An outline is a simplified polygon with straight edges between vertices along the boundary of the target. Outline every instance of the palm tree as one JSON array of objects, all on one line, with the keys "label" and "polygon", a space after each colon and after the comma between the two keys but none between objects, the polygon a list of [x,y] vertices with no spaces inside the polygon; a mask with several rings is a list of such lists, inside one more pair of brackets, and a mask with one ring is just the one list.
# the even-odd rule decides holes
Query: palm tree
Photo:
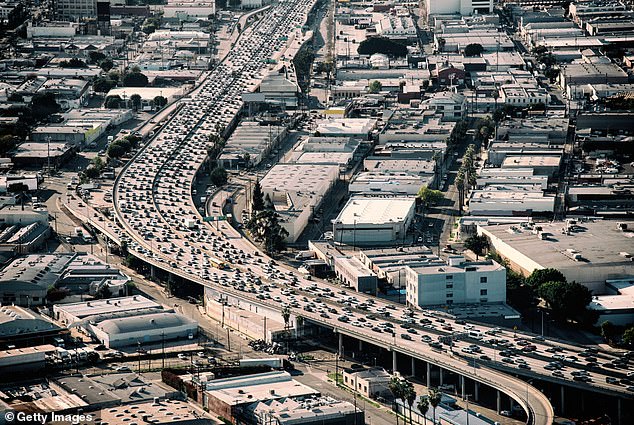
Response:
[{"label": "palm tree", "polygon": [[440,404],[442,396],[442,393],[437,389],[430,389],[429,392],[429,405],[430,403],[433,409],[433,423],[436,424],[436,409],[439,404]]},{"label": "palm tree", "polygon": [[[399,377],[393,376],[388,385],[389,389],[393,395],[395,400],[401,399],[402,401],[404,398],[404,387],[403,382]],[[399,414],[398,407],[396,413],[397,421],[398,425]]]},{"label": "palm tree", "polygon": [[422,415],[424,420],[425,425],[426,425],[426,415],[428,411],[430,406],[429,401],[427,396],[420,396],[419,400],[417,404],[417,407],[419,411]]},{"label": "palm tree", "polygon": [[287,346],[287,353],[288,351],[288,342],[290,335],[290,329],[289,325],[291,313],[290,308],[289,306],[284,306],[284,307],[281,312],[284,323],[284,329],[286,338]]},{"label": "palm tree", "polygon": [[409,414],[410,424],[412,424],[412,407],[414,402],[415,402],[417,394],[416,393],[414,387],[412,383],[408,381],[404,381],[404,398],[407,402],[409,410]]}]

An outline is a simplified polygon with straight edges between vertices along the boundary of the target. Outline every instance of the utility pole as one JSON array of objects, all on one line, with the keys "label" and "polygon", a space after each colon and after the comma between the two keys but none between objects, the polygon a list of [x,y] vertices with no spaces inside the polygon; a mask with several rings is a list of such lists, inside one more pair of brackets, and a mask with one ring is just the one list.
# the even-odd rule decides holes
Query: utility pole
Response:
[{"label": "utility pole", "polygon": [[52,173],[51,174],[50,157],[50,146],[51,136],[47,136],[46,141],[47,139],[47,172],[50,177]]},{"label": "utility pole", "polygon": [[165,367],[165,338],[164,331],[162,331],[161,334],[162,338],[161,342],[162,356],[162,369],[166,368]]}]

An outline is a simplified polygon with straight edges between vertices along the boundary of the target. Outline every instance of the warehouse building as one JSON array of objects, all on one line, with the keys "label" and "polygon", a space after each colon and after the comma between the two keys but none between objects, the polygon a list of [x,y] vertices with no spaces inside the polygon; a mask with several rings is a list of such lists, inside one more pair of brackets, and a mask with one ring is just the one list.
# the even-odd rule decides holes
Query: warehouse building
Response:
[{"label": "warehouse building", "polygon": [[489,240],[491,248],[503,258],[509,261],[509,265],[517,272],[528,275],[537,269],[553,268],[562,272],[568,281],[575,281],[586,286],[596,294],[606,294],[605,280],[624,279],[634,276],[633,247],[633,236],[634,222],[621,222],[598,220],[588,220],[580,221],[569,219],[563,222],[543,223],[523,223],[515,225],[478,226],[478,234],[485,235]]},{"label": "warehouse building", "polygon": [[3,305],[0,309],[0,348],[6,348],[11,345],[19,347],[51,342],[62,333],[62,329],[53,323],[47,318],[32,311],[32,310],[10,305]]},{"label": "warehouse building", "polygon": [[109,348],[116,348],[141,344],[150,344],[173,340],[190,340],[197,336],[198,328],[198,323],[180,314],[173,312],[165,311],[151,314],[116,318],[104,320],[96,324],[89,324],[88,327],[94,337],[102,344]]},{"label": "warehouse building", "polygon": [[280,216],[280,223],[289,234],[287,241],[293,243],[298,239],[314,213],[322,203],[337,180],[339,175],[339,165],[325,165],[317,167],[311,164],[278,164],[271,168],[264,178],[260,182],[265,199],[269,199]]},{"label": "warehouse building", "polygon": [[383,198],[365,197],[354,197],[349,200],[333,223],[334,241],[352,245],[373,245],[402,243],[406,236],[407,231],[413,219],[415,210],[415,199],[404,197]]},{"label": "warehouse building", "polygon": [[142,312],[159,312],[164,309],[161,305],[140,295],[102,300],[95,300],[77,303],[63,304],[57,304],[53,306],[53,314],[55,319],[69,326],[90,317],[97,317],[106,318],[123,315],[136,315]]},{"label": "warehouse building", "polygon": [[455,304],[471,304],[504,303],[506,299],[506,268],[492,260],[485,261],[467,262],[462,256],[450,256],[446,265],[438,266],[406,267],[407,289],[407,301],[408,305],[420,307],[431,306],[447,306]]}]

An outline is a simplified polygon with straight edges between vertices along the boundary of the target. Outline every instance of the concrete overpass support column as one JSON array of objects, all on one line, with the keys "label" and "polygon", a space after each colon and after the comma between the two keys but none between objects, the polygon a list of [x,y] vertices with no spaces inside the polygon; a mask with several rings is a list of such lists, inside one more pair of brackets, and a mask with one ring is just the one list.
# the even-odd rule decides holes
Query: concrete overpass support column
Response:
[{"label": "concrete overpass support column", "polygon": [[411,375],[414,376],[416,375],[415,363],[415,359],[413,356],[411,359]]},{"label": "concrete overpass support column", "polygon": [[498,389],[496,392],[497,393],[496,408],[498,413],[501,412],[502,408],[501,407],[501,393]]},{"label": "concrete overpass support column", "polygon": [[156,278],[156,269],[154,265],[150,264],[150,275],[152,278]]},{"label": "concrete overpass support column", "polygon": [[397,353],[396,351],[392,351],[392,368],[393,372],[397,372],[398,371],[397,366]]},{"label": "concrete overpass support column", "polygon": [[621,425],[622,422],[621,417],[622,413],[621,408],[621,398],[617,398],[617,421],[616,419],[617,425]]},{"label": "concrete overpass support column", "polygon": [[428,362],[427,361],[426,368],[426,385],[429,389],[431,385],[431,364]]},{"label": "concrete overpass support column", "polygon": [[444,383],[444,375],[442,367],[440,367],[439,370],[439,378],[440,384],[438,385],[442,386]]},{"label": "concrete overpass support column", "polygon": [[565,390],[563,384],[560,388],[561,407],[561,412],[559,412],[563,415],[565,411]]},{"label": "concrete overpass support column", "polygon": [[361,354],[363,351],[363,342],[364,341],[360,340],[358,342],[358,350]]},{"label": "concrete overpass support column", "polygon": [[474,382],[474,401],[478,402],[479,400],[479,382],[475,381]]},{"label": "concrete overpass support column", "polygon": [[342,357],[344,353],[343,352],[343,334],[339,333],[338,336],[338,353],[339,357]]},{"label": "concrete overpass support column", "polygon": [[465,382],[465,377],[462,375],[460,375],[460,382],[461,392],[461,396],[464,401],[466,393]]}]

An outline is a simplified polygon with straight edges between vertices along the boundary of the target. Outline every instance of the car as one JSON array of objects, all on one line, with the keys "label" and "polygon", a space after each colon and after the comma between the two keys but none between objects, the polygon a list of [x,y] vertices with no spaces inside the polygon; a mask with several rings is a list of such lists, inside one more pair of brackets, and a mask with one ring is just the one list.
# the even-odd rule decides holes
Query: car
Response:
[{"label": "car", "polygon": [[405,333],[400,335],[401,338],[407,340],[412,340],[412,338],[409,334]]},{"label": "car", "polygon": [[184,360],[188,360],[188,359],[187,355],[183,353],[179,353],[178,356],[179,359]]},{"label": "car", "polygon": [[626,389],[627,391],[634,392],[634,386],[627,386]]},{"label": "car", "polygon": [[531,367],[528,364],[524,363],[520,363],[519,362],[518,367],[524,369],[529,369],[530,371]]},{"label": "car", "polygon": [[501,360],[502,362],[511,364],[515,363],[514,360],[508,357],[502,357]]},{"label": "car", "polygon": [[605,378],[606,382],[606,383],[613,384],[619,384],[619,380],[618,379],[614,377],[609,376]]},{"label": "car", "polygon": [[115,371],[122,372],[126,372],[131,371],[130,367],[123,365],[121,366],[115,366],[114,369]]},{"label": "car", "polygon": [[554,370],[551,374],[552,376],[559,377],[564,377],[563,371],[562,373],[560,370]]},{"label": "car", "polygon": [[503,416],[508,417],[512,417],[513,415],[511,411],[506,410],[502,410],[501,412],[500,410],[500,415]]}]

